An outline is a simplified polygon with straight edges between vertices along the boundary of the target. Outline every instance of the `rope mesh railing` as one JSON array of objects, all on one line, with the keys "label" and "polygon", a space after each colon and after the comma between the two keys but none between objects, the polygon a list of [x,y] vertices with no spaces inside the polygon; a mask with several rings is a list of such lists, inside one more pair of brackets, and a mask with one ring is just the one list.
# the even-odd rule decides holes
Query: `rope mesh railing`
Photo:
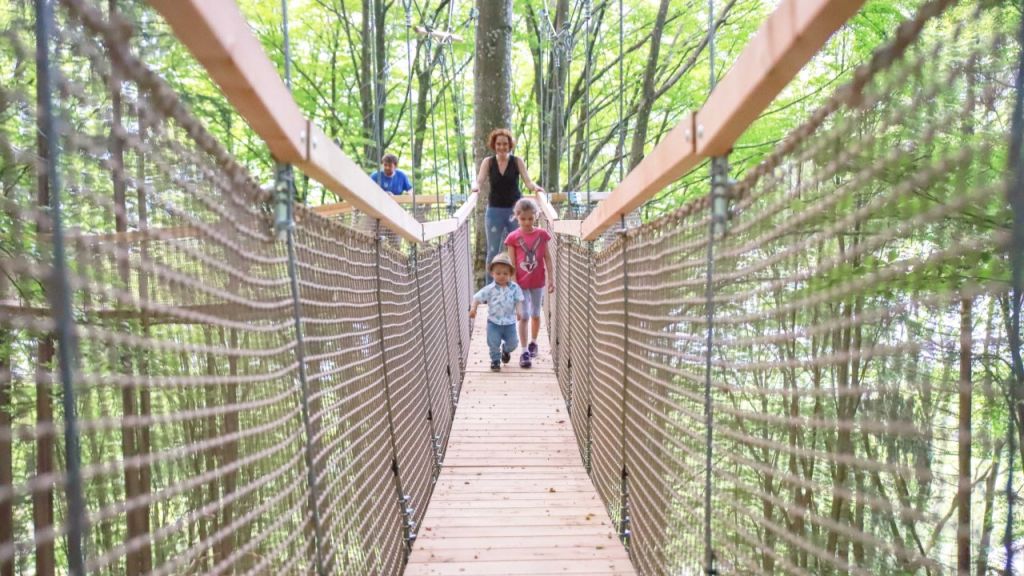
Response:
[{"label": "rope mesh railing", "polygon": [[[120,574],[306,573],[399,574],[416,524],[423,516],[448,436],[468,347],[471,268],[468,224],[407,254],[297,207],[293,234],[297,292],[289,280],[289,252],[274,232],[272,198],[191,115],[174,91],[130,52],[130,28],[119,16],[86,0],[64,0],[55,5],[56,24],[49,48],[59,158],[46,155],[45,111],[37,113],[36,94],[47,71],[36,55],[32,21],[0,21],[0,173],[4,194],[0,202],[0,556],[0,572],[50,574],[75,571],[77,542],[85,572]],[[65,242],[71,318],[54,312],[59,284],[53,245]],[[65,399],[76,409],[79,450],[64,441]],[[82,523],[73,522],[70,494],[77,482],[85,499]],[[57,358],[62,346],[75,358],[72,380],[63,380]],[[303,342],[300,354],[294,312],[297,298]],[[55,163],[58,181],[43,178],[49,162]],[[63,321],[76,338],[58,338]],[[54,197],[62,192],[59,222]]]},{"label": "rope mesh railing", "polygon": [[[888,574],[1002,573],[1005,554],[998,552],[1007,521],[1007,462],[1016,441],[1006,443],[1009,309],[1009,136],[1017,66],[1020,11],[1006,3],[928,2],[830,101],[784,141],[773,155],[731,188],[728,229],[714,238],[713,293],[711,510],[705,509],[707,284],[710,202],[699,200],[657,221],[630,231],[589,258],[587,245],[568,235],[557,236],[557,294],[551,325],[561,387],[570,403],[582,454],[591,458],[591,476],[613,519],[629,529],[627,544],[637,570],[645,574],[697,573]],[[704,521],[710,515],[712,566],[705,565]],[[1020,534],[1019,522],[1009,527],[1012,540]]]}]

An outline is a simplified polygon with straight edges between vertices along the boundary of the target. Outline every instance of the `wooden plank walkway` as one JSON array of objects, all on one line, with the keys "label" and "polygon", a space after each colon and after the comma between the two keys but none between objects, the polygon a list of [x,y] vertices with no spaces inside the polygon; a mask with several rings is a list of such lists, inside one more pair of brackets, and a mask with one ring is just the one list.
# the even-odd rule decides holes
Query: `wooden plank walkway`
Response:
[{"label": "wooden plank walkway", "polygon": [[532,369],[520,369],[516,354],[500,373],[490,372],[485,334],[486,310],[482,305],[477,317],[462,394],[442,470],[405,572],[407,576],[442,575],[553,575],[558,574],[631,575],[635,573],[596,492],[584,468],[556,380],[544,328],[539,339],[540,353]]}]

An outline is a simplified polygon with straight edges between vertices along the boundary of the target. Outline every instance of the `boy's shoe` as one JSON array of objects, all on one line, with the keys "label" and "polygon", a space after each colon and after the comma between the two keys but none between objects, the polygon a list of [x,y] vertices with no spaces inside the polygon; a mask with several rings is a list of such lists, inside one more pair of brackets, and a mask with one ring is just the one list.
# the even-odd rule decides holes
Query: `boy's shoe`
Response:
[{"label": "boy's shoe", "polygon": [[504,344],[501,344],[501,362],[506,364],[510,362],[511,356],[510,352],[505,349]]},{"label": "boy's shoe", "polygon": [[496,360],[491,362],[490,369],[493,371],[497,372],[501,370],[501,365],[499,361]]},{"label": "boy's shoe", "polygon": [[527,349],[532,359],[536,357],[538,353],[538,347],[536,342],[530,342]]},{"label": "boy's shoe", "polygon": [[519,363],[520,367],[525,368],[531,368],[532,364],[530,353],[528,351],[524,351],[521,356]]}]

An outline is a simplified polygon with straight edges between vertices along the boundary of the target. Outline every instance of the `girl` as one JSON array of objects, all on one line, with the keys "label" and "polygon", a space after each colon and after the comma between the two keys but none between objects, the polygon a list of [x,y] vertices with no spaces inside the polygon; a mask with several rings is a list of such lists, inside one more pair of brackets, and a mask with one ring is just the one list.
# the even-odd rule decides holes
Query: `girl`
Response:
[{"label": "girl", "polygon": [[516,202],[514,212],[519,225],[518,229],[511,232],[505,240],[510,259],[515,264],[516,282],[522,290],[524,295],[523,317],[519,322],[519,342],[527,342],[527,322],[530,322],[530,341],[520,358],[520,367],[531,368],[533,358],[537,356],[538,348],[536,342],[540,327],[540,315],[545,285],[549,292],[555,289],[554,282],[546,280],[546,269],[552,266],[548,246],[551,236],[547,231],[536,227],[538,207],[531,199],[523,198]]}]

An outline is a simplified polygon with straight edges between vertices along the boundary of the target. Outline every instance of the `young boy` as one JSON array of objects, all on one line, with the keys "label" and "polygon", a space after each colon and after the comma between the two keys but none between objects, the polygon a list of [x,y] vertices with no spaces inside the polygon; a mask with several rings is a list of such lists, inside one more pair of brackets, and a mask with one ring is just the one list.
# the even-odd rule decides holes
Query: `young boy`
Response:
[{"label": "young boy", "polygon": [[506,254],[500,252],[490,262],[489,271],[494,281],[475,293],[469,316],[475,318],[478,305],[482,302],[488,304],[487,343],[489,348],[492,371],[501,371],[501,362],[508,363],[512,352],[519,344],[516,334],[516,322],[523,318],[522,305],[524,298],[521,288],[511,281],[514,274],[512,262]]},{"label": "young boy", "polygon": [[515,205],[514,212],[519,224],[519,228],[510,233],[505,241],[511,261],[515,263],[516,281],[524,293],[524,311],[519,323],[519,339],[526,343],[527,329],[527,317],[531,325],[529,344],[520,357],[520,366],[524,368],[532,367],[532,360],[538,353],[537,339],[540,327],[540,316],[545,284],[549,292],[554,291],[555,287],[553,281],[546,281],[546,268],[553,268],[547,247],[551,237],[547,231],[536,227],[538,207],[531,199],[522,198]]}]

